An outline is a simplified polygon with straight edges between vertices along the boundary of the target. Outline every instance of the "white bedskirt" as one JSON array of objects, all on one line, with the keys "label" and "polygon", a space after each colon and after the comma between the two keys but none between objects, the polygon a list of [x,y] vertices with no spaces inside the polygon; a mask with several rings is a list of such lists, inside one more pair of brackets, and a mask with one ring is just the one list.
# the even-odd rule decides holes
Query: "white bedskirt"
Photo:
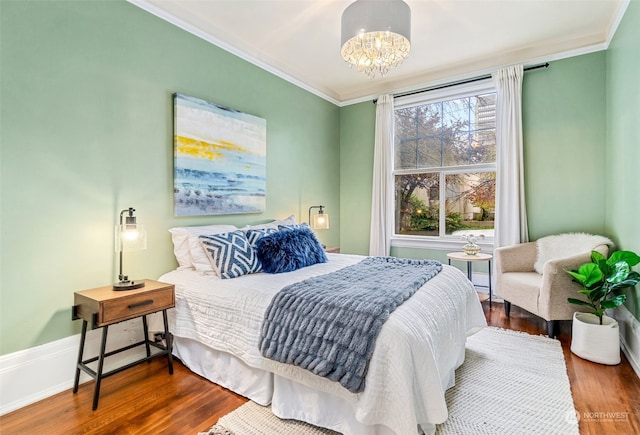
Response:
[{"label": "white bedskirt", "polygon": [[464,360],[466,335],[486,326],[486,321],[473,286],[458,269],[447,266],[394,312],[382,328],[371,361],[364,392],[351,393],[340,385],[298,367],[279,363],[262,357],[258,349],[259,332],[265,309],[278,290],[290,283],[335,270],[357,262],[364,257],[340,254],[328,254],[330,262],[279,275],[256,274],[230,280],[222,280],[192,271],[172,271],[160,277],[160,281],[174,283],[176,287],[176,308],[169,311],[170,329],[174,336],[174,354],[192,370],[212,381],[264,405],[271,403],[274,414],[284,418],[294,418],[351,435],[397,434],[404,435],[435,432],[435,424],[445,421],[448,416],[444,394],[454,383],[456,369]]},{"label": "white bedskirt", "polygon": [[383,425],[364,425],[355,419],[351,404],[345,400],[327,393],[315,390],[267,371],[250,367],[239,359],[225,352],[220,352],[194,340],[179,337],[175,337],[173,354],[195,373],[242,396],[246,397],[263,406],[270,405],[274,414],[281,418],[301,420],[315,425],[329,428],[345,434],[360,435],[395,435],[391,429]]}]

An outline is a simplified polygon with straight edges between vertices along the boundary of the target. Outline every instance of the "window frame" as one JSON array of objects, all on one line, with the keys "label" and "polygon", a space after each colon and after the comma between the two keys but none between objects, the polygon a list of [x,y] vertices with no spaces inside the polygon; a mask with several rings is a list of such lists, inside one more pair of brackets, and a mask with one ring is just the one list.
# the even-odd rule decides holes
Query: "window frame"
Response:
[{"label": "window frame", "polygon": [[[457,85],[427,92],[394,98],[394,110],[421,105],[432,104],[447,100],[468,97],[488,93],[497,93],[496,87],[490,78],[472,83]],[[396,234],[395,215],[395,192],[393,198],[393,206],[390,211],[389,221],[392,222],[391,247],[427,249],[445,249],[449,250],[461,247],[461,237],[451,235],[427,236]],[[445,179],[448,174],[479,172],[495,172],[498,179],[497,162],[474,165],[472,172],[469,166],[457,166],[435,167],[420,169],[395,169],[395,140],[393,153],[394,161],[389,174],[391,185],[395,187],[395,176],[416,173],[439,173],[439,189],[440,199],[445,198]],[[476,242],[484,250],[492,250],[494,245],[494,237],[487,237]],[[444,222],[445,210],[441,208],[439,219],[439,228],[446,228]]]}]

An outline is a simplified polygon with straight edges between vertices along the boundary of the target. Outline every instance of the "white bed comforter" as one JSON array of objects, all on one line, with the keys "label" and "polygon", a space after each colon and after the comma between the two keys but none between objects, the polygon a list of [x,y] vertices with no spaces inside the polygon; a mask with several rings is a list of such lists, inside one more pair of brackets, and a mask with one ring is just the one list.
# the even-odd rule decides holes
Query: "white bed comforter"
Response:
[{"label": "white bed comforter", "polygon": [[269,371],[312,388],[344,398],[352,405],[356,420],[367,425],[381,424],[387,426],[397,434],[416,434],[421,424],[430,432],[433,425],[444,421],[448,417],[444,392],[454,384],[454,370],[464,361],[464,349],[467,335],[487,325],[473,286],[458,269],[444,265],[443,270],[394,311],[380,332],[368,371],[365,390],[357,394],[351,393],[338,383],[327,380],[299,367],[280,363],[262,357],[258,349],[259,335],[264,313],[272,298],[280,289],[291,283],[342,268],[361,260],[361,256],[338,254],[328,254],[329,261],[292,272],[274,275],[261,273],[225,280],[191,271],[177,270],[163,275],[159,280],[176,284],[176,309],[169,312],[170,329],[174,335],[199,341],[217,350],[227,352],[241,359],[249,366]]}]

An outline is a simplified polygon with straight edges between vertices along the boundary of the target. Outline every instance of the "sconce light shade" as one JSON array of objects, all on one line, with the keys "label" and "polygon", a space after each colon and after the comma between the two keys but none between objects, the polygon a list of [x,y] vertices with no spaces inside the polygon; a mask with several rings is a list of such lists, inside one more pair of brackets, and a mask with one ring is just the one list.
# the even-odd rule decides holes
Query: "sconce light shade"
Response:
[{"label": "sconce light shade", "polygon": [[344,10],[341,23],[341,54],[344,60],[359,71],[367,74],[372,78],[378,74],[383,77],[390,69],[400,64],[408,55],[410,50],[411,12],[409,6],[402,0],[357,0]]},{"label": "sconce light shade", "polygon": [[[329,229],[329,215],[323,212],[323,206],[313,206],[309,208],[309,222],[310,226],[314,229]],[[311,210],[314,208],[319,208],[318,214],[311,216]]]},{"label": "sconce light shade", "polygon": [[[136,210],[131,207],[120,212],[120,223],[115,228],[115,251],[119,253],[119,281],[113,285],[113,290],[127,290],[144,287],[144,280],[135,281],[129,280],[127,276],[123,274],[123,252],[131,252],[147,249],[147,239],[146,232],[142,224],[137,223],[136,218],[133,214]],[[126,212],[128,215],[124,216]]]}]

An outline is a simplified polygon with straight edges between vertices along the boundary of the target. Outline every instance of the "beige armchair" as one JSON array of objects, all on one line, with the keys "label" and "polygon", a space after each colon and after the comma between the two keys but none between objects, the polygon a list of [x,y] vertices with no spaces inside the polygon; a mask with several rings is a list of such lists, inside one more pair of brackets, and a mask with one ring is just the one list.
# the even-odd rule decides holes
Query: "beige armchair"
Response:
[{"label": "beige armchair", "polygon": [[[544,319],[547,323],[547,332],[550,337],[555,337],[557,333],[557,320],[571,320],[575,311],[589,311],[582,307],[567,303],[567,297],[580,298],[577,292],[581,287],[564,271],[576,269],[584,263],[590,261],[590,250],[568,257],[546,261],[543,267],[543,273],[539,274],[534,267],[537,257],[537,246],[535,241],[512,246],[497,248],[494,252],[495,262],[496,293],[505,301],[505,314],[509,318],[512,303]],[[606,256],[609,248],[606,243],[593,248]]]}]

